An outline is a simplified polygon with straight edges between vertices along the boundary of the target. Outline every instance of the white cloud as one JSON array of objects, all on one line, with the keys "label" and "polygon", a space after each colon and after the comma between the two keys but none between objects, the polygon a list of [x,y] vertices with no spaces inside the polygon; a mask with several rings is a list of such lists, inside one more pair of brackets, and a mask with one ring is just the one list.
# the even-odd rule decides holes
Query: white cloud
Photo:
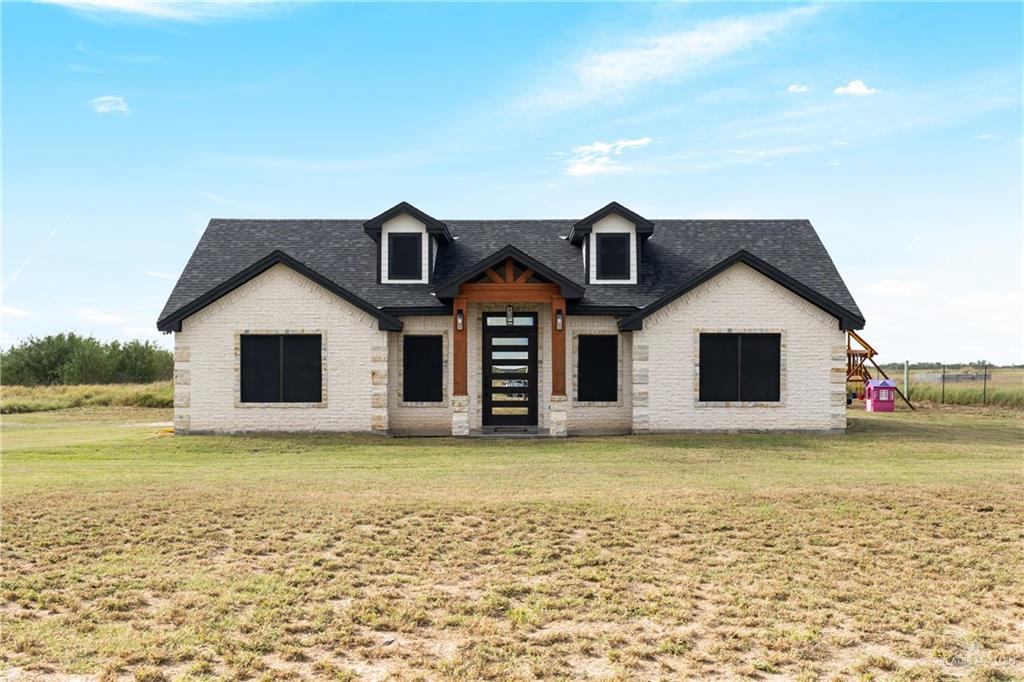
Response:
[{"label": "white cloud", "polygon": [[73,63],[65,65],[64,70],[75,73],[99,73],[96,69],[82,64]]},{"label": "white cloud", "polygon": [[96,112],[101,114],[114,113],[126,114],[130,113],[130,109],[127,103],[123,97],[108,95],[94,98],[90,103],[91,108]]},{"label": "white cloud", "polygon": [[35,315],[32,312],[9,305],[0,305],[0,316],[19,317],[31,317]]},{"label": "white cloud", "polygon": [[981,133],[976,136],[976,139],[985,141],[997,139],[998,137],[997,135],[989,133]]},{"label": "white cloud", "polygon": [[159,272],[155,271],[146,271],[145,274],[151,277],[162,279],[172,280],[176,279],[176,275],[172,273]]},{"label": "white cloud", "polygon": [[182,0],[178,1],[162,0],[35,0],[39,2],[58,5],[89,14],[113,16],[138,16],[147,18],[180,21],[200,21],[206,19],[219,19],[235,17],[268,9],[275,3],[271,0]]},{"label": "white cloud", "polygon": [[603,142],[597,141],[591,144],[579,146],[572,149],[565,171],[569,176],[581,176],[621,172],[630,170],[615,158],[622,155],[624,151],[644,147],[654,142],[649,136],[630,140],[620,140],[613,142]]},{"label": "white cloud", "polygon": [[871,283],[865,287],[868,292],[875,294],[894,296],[915,296],[925,293],[929,288],[927,284],[923,282],[915,280],[899,280],[890,278],[886,278]]},{"label": "white cloud", "polygon": [[846,84],[838,87],[833,90],[834,94],[841,95],[866,96],[874,94],[877,90],[866,85],[863,80],[853,80]]},{"label": "white cloud", "polygon": [[985,290],[977,290],[961,295],[953,297],[950,301],[953,306],[975,308],[1014,308],[1018,309],[1024,302],[1024,298],[1020,291],[1000,291],[987,289]]},{"label": "white cloud", "polygon": [[646,36],[633,41],[636,46],[588,54],[569,64],[558,82],[553,83],[522,99],[523,107],[551,110],[566,110],[597,102],[620,99],[631,90],[655,82],[673,80],[686,76],[718,60],[746,50],[782,32],[799,21],[814,15],[822,8],[819,4],[769,13],[720,19],[699,24],[691,30]]},{"label": "white cloud", "polygon": [[792,84],[788,86],[787,91],[790,93],[807,93],[809,90],[806,85],[798,84]]},{"label": "white cloud", "polygon": [[108,313],[92,308],[85,307],[78,310],[77,313],[80,319],[96,322],[105,323],[117,323],[124,322],[124,318],[119,315]]}]

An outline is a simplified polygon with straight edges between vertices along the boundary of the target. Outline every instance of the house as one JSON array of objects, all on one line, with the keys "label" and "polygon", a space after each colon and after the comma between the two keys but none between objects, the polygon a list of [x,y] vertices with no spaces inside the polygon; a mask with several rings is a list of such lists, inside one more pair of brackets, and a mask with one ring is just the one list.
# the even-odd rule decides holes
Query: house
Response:
[{"label": "house", "polygon": [[706,430],[841,430],[845,428],[846,331],[864,326],[864,319],[811,224],[805,220],[650,220],[615,202],[580,220],[439,220],[403,202],[370,220],[211,220],[161,313],[157,328],[175,334],[175,427],[177,432],[316,431],[418,435],[524,431],[551,435]]}]

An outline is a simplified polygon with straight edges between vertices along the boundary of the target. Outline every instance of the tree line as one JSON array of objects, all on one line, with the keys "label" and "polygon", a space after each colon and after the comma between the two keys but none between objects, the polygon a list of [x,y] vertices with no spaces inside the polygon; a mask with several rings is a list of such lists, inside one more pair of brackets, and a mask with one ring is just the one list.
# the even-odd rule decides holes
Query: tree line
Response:
[{"label": "tree line", "polygon": [[0,351],[0,383],[7,385],[62,385],[128,383],[146,383],[170,379],[173,374],[173,354],[150,341],[102,342],[92,337],[61,333],[40,338],[30,337],[6,351]]}]

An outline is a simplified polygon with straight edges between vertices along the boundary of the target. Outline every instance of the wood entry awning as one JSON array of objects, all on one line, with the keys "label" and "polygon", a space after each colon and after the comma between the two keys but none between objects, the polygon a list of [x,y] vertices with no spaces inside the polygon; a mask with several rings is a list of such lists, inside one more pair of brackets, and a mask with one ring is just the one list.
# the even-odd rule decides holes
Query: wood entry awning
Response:
[{"label": "wood entry awning", "polygon": [[551,395],[565,395],[565,348],[566,302],[562,284],[545,280],[543,276],[539,277],[535,268],[508,256],[499,264],[487,265],[474,277],[455,285],[456,289],[453,299],[453,395],[468,395],[468,334],[470,326],[469,307],[470,303],[529,303],[550,304],[551,316]]}]

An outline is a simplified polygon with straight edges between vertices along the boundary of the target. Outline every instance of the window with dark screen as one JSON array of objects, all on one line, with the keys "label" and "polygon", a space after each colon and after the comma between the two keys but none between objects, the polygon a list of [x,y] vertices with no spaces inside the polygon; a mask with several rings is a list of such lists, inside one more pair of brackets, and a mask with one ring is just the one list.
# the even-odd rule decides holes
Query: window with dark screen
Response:
[{"label": "window with dark screen", "polygon": [[322,401],[322,380],[321,335],[255,335],[242,335],[240,339],[241,391],[241,401],[246,403],[301,402],[317,403]]},{"label": "window with dark screen", "polygon": [[596,237],[597,251],[597,279],[630,279],[630,234],[602,234],[598,233]]},{"label": "window with dark screen", "polygon": [[395,280],[420,280],[422,276],[422,233],[393,233],[388,236],[388,278]]},{"label": "window with dark screen", "polygon": [[780,376],[781,334],[730,334],[708,333],[700,335],[699,360],[699,400],[703,402],[738,401],[776,402],[780,400]]},{"label": "window with dark screen", "polygon": [[614,335],[580,335],[578,339],[578,364],[577,401],[592,401],[613,402],[618,399],[618,337]]},{"label": "window with dark screen", "polygon": [[443,336],[422,336],[408,335],[403,337],[403,389],[402,400],[406,402],[443,402]]}]

